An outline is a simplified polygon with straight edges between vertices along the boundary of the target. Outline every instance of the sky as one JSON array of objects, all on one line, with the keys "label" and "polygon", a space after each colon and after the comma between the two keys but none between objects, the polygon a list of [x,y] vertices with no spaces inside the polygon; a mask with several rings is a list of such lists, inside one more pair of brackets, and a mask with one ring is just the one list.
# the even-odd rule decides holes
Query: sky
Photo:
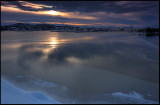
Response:
[{"label": "sky", "polygon": [[76,25],[100,26],[159,26],[159,1],[1,1],[1,25],[5,25],[17,23],[36,23],[55,24]]}]

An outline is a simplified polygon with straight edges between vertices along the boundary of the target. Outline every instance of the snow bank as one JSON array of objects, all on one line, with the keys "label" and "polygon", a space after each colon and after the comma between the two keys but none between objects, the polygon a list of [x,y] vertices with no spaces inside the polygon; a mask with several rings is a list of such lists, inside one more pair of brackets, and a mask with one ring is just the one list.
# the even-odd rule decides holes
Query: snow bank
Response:
[{"label": "snow bank", "polygon": [[127,94],[120,92],[111,93],[113,94],[111,95],[118,96],[127,97],[134,98],[143,99],[143,96],[140,94],[134,91],[130,92],[132,93]]},{"label": "snow bank", "polygon": [[152,101],[144,99],[144,97],[140,94],[134,91],[133,91],[129,93],[128,94],[120,92],[118,92],[112,93],[112,95],[120,99],[120,102],[121,100],[123,104],[123,100],[125,102],[128,102],[129,105],[129,103],[142,104],[159,104],[159,102]]},{"label": "snow bank", "polygon": [[48,96],[41,92],[28,92],[20,89],[15,86],[7,81],[1,78],[1,104],[60,104],[60,103],[48,97]]}]

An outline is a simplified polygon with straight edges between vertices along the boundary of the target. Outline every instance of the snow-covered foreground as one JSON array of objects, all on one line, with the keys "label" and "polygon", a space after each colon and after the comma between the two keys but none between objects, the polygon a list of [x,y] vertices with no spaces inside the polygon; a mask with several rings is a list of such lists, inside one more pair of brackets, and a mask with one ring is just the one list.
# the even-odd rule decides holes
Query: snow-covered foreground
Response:
[{"label": "snow-covered foreground", "polygon": [[2,78],[1,79],[1,104],[60,104],[60,103],[48,97],[48,96],[41,92],[28,92],[20,89],[16,87],[12,84]]},{"label": "snow-covered foreground", "polygon": [[[61,103],[55,100],[50,98],[45,94],[41,92],[33,92],[25,91],[17,87],[11,83],[6,80],[2,78],[1,79],[1,104],[61,104]],[[111,94],[106,94],[102,95],[104,98],[104,100],[98,99],[98,96],[91,96],[89,100],[88,101],[78,100],[73,100],[72,104],[78,103],[81,104],[85,104],[83,103],[90,104],[102,104],[106,103],[109,104],[126,103],[133,103],[140,104],[144,103],[149,104],[158,104],[159,102],[152,101],[144,99],[143,95],[140,94],[136,92],[133,91],[129,93],[128,94],[120,92],[115,92]]]}]

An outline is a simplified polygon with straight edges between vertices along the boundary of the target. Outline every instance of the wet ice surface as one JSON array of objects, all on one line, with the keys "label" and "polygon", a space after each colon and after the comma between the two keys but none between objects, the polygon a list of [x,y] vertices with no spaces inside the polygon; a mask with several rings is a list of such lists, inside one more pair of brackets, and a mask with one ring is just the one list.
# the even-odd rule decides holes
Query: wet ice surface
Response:
[{"label": "wet ice surface", "polygon": [[117,32],[93,32],[87,33],[59,32],[37,31],[35,32],[1,32],[1,61],[2,77],[6,79],[18,87],[27,91],[31,92],[38,91],[42,92],[61,103],[158,103],[159,101],[159,38],[157,37],[148,38],[140,36],[135,33],[129,33],[125,32],[121,33]]}]

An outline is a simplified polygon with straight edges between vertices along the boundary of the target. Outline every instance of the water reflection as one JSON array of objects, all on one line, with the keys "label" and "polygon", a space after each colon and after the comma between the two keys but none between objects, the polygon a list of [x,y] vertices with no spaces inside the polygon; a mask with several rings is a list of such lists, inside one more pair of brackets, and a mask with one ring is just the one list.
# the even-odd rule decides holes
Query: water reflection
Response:
[{"label": "water reflection", "polygon": [[59,43],[58,44],[58,39],[56,37],[52,37],[49,39],[51,39],[50,43],[52,47],[52,48],[56,48],[56,47]]},{"label": "water reflection", "polygon": [[[11,79],[23,82],[23,86],[27,85],[31,82],[26,82],[29,75],[42,80],[51,82],[66,86],[68,89],[66,93],[63,91],[58,91],[59,88],[54,89],[50,88],[49,91],[43,90],[49,94],[52,94],[67,97],[77,97],[83,99],[82,97],[91,95],[109,93],[120,91],[123,92],[137,91],[145,94],[149,93],[153,95],[153,98],[157,99],[158,85],[153,83],[159,83],[159,49],[155,47],[149,46],[141,40],[136,40],[138,35],[132,36],[128,35],[128,33],[123,35],[117,35],[106,33],[101,34],[97,33],[93,34],[94,33],[73,33],[54,33],[42,32],[44,33],[32,32],[33,35],[27,36],[28,40],[23,42],[24,36],[18,36],[20,42],[16,42],[11,40],[9,44],[3,39],[5,43],[2,43],[2,58],[1,62],[2,68],[2,75],[11,78]],[[23,76],[27,78],[17,79],[18,76]],[[37,39],[34,35],[36,34],[40,36]],[[33,40],[29,40],[30,37]],[[15,46],[9,46],[13,44]],[[35,87],[32,89],[36,89]]]},{"label": "water reflection", "polygon": [[[49,46],[51,45],[40,47],[42,45],[36,44],[25,45],[20,48],[19,47],[19,52],[17,62],[19,66],[20,67],[25,70],[30,70],[31,67],[29,63],[43,61],[42,66],[44,63],[51,64],[47,66],[51,66],[54,65],[73,64],[77,64],[82,65],[89,66],[102,69],[107,70],[125,75],[131,76],[148,81],[157,82],[158,82],[158,76],[157,72],[158,66],[157,67],[158,61],[156,57],[160,56],[156,53],[152,55],[154,53],[148,53],[148,47],[144,47],[143,45],[132,45],[120,42],[112,43],[105,43],[101,44],[91,43],[70,43],[66,45],[67,44],[58,44],[58,40],[57,43],[58,45],[54,46],[56,47]],[[155,51],[155,49],[151,48],[150,49],[150,50]],[[135,58],[136,55],[139,58]],[[123,59],[123,62],[120,61]],[[147,60],[147,59],[151,59],[152,60]],[[46,54],[46,50],[48,50],[47,52]],[[141,55],[144,54],[144,56]],[[146,51],[145,53],[143,52]],[[147,67],[145,66],[148,65]],[[145,75],[143,74],[146,73]]]}]

